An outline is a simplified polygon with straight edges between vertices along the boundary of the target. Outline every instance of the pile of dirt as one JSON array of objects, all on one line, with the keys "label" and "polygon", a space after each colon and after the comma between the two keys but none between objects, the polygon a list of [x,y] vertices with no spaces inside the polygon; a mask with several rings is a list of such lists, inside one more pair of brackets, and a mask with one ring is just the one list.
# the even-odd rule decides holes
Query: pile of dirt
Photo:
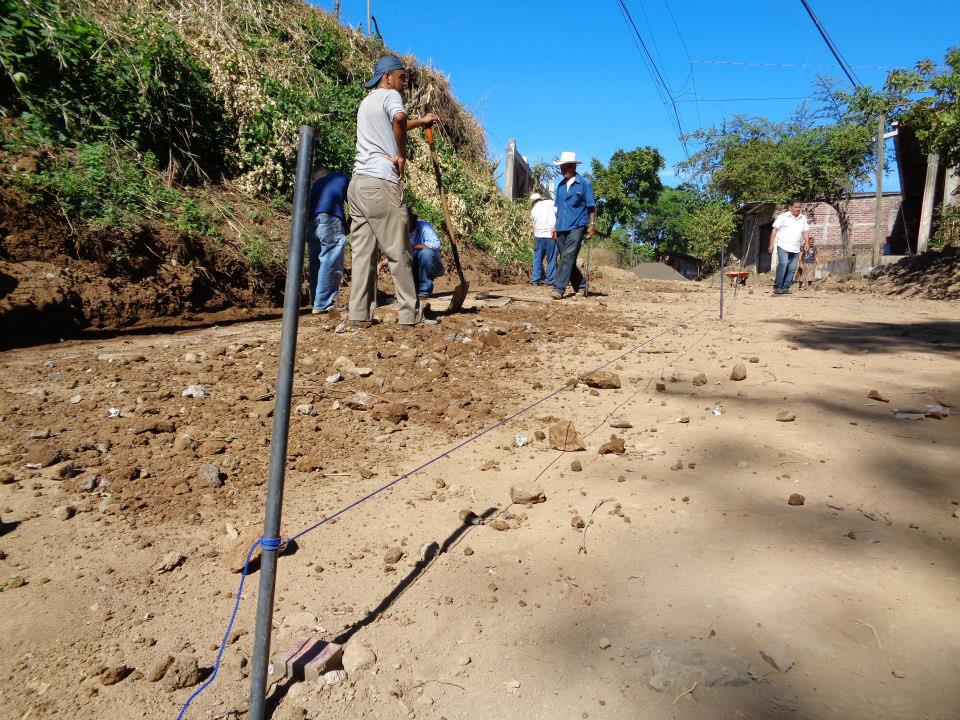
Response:
[{"label": "pile of dirt", "polygon": [[841,279],[828,284],[842,292],[874,293],[944,300],[960,300],[960,253],[957,248],[947,248],[943,250],[933,250],[919,255],[906,257],[894,264],[878,267],[862,278],[854,277]]},{"label": "pile of dirt", "polygon": [[630,271],[642,279],[678,281],[688,281],[684,276],[671,267],[663,263],[657,262],[643,262],[634,266]]}]

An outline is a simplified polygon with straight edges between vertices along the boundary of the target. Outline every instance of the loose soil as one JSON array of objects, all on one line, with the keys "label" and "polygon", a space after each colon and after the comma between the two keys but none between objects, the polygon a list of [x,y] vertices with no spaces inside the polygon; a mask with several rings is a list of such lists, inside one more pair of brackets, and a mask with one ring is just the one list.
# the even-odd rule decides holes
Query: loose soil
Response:
[{"label": "loose soil", "polygon": [[[273,646],[307,634],[342,641],[352,653],[347,682],[329,687],[317,680],[275,686],[273,718],[791,718],[796,719],[954,717],[960,713],[960,627],[956,622],[959,568],[958,418],[895,420],[897,405],[960,404],[960,307],[938,301],[813,292],[774,298],[759,288],[740,289],[718,319],[714,286],[642,281],[627,272],[604,268],[593,279],[599,296],[555,302],[542,287],[473,285],[511,299],[469,300],[465,312],[413,331],[399,331],[391,308],[373,328],[336,333],[341,316],[301,316],[292,416],[282,532],[289,536],[556,389],[549,399],[301,539],[280,559]],[[11,350],[0,355],[0,507],[6,527],[0,545],[0,717],[171,718],[213,664],[239,579],[232,569],[261,529],[280,321],[272,319],[157,334],[142,333]],[[240,717],[246,707],[257,576],[252,574],[218,679],[187,713],[188,718]],[[668,680],[665,658],[679,643],[700,658],[722,657],[746,684],[707,686],[716,666]],[[558,453],[546,435],[557,421],[571,421],[586,450]],[[620,389],[593,389],[570,380],[600,366],[619,377]],[[510,493],[536,495],[541,488],[546,501],[513,506]],[[625,454],[597,452],[612,436],[623,440]],[[199,383],[209,397],[184,397],[183,390]],[[730,370],[742,362],[747,377],[733,382]],[[362,392],[372,409],[350,409]],[[357,662],[361,645],[377,655]]]}]

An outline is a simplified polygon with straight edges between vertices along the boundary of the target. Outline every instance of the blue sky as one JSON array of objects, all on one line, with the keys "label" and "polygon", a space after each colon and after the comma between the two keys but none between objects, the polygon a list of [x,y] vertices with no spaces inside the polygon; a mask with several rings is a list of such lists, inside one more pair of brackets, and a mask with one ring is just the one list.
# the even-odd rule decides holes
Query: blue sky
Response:
[{"label": "blue sky", "polygon": [[[675,128],[615,0],[534,2],[518,0],[449,0],[432,4],[407,0],[372,0],[372,8],[388,46],[432,63],[451,77],[455,93],[485,126],[492,156],[501,157],[509,137],[515,137],[522,155],[551,159],[563,150],[574,150],[580,159],[607,161],[614,151],[648,145],[658,148],[668,161],[663,180],[675,185],[674,164],[685,157]],[[683,131],[720,123],[726,116],[741,113],[784,119],[812,89],[816,73],[843,76],[799,1],[779,2],[744,0],[731,4],[689,0],[624,0],[676,99]],[[921,57],[941,62],[948,46],[960,44],[960,3],[941,0],[889,1],[809,0],[813,8],[864,85],[880,86],[889,67],[911,67]],[[354,25],[365,23],[367,0],[342,0],[341,20]],[[895,173],[884,182],[889,189],[897,188]],[[325,0],[314,3],[329,10],[334,3]]]}]

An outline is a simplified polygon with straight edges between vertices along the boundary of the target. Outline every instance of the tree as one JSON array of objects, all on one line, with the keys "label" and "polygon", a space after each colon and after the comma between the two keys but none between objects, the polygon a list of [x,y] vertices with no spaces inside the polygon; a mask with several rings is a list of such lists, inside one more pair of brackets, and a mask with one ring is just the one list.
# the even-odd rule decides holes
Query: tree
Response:
[{"label": "tree", "polygon": [[597,232],[608,236],[616,225],[633,229],[646,207],[656,199],[663,187],[658,172],[665,166],[663,157],[656,148],[644,147],[629,151],[617,150],[606,167],[595,158],[591,164],[591,173],[597,205]]},{"label": "tree", "polygon": [[883,88],[879,91],[861,87],[852,94],[837,90],[829,91],[829,97],[843,114],[847,122],[858,122],[883,115],[909,126],[915,131],[922,150],[939,154],[942,161],[949,167],[960,165],[960,47],[953,47],[946,52],[944,64],[939,68],[932,60],[922,60],[912,69],[896,69],[889,72]]},{"label": "tree", "polygon": [[837,211],[846,255],[851,252],[851,224],[849,214],[849,201],[854,190],[868,180],[873,170],[875,123],[842,122],[819,124],[821,119],[802,106],[788,122],[777,123],[763,118],[738,116],[717,128],[700,129],[688,137],[703,148],[680,166],[697,177],[709,178],[709,188],[737,205],[750,200],[764,200],[783,205],[793,199],[827,202]]},{"label": "tree", "polygon": [[559,174],[558,169],[551,163],[541,158],[531,166],[531,183],[532,191],[538,192],[544,197],[552,199],[554,182]]},{"label": "tree", "polygon": [[688,242],[684,232],[684,221],[704,201],[704,197],[696,187],[687,182],[675,188],[665,187],[652,205],[648,207],[636,227],[636,238],[650,248],[653,257],[669,252],[688,253]]},{"label": "tree", "polygon": [[727,247],[736,228],[736,216],[732,206],[721,200],[712,200],[703,203],[684,219],[682,225],[684,234],[692,252],[710,262],[719,261],[721,254]]}]

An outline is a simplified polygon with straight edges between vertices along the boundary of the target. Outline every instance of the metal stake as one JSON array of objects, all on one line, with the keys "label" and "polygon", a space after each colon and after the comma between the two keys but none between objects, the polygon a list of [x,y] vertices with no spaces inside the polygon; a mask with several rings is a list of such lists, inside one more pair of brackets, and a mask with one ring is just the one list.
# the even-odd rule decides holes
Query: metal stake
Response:
[{"label": "metal stake", "polygon": [[[303,267],[307,206],[313,151],[314,130],[308,126],[300,126],[296,176],[280,342],[279,369],[276,390],[263,538],[268,539],[279,538],[294,364],[296,349]],[[264,718],[278,551],[261,547],[260,575],[249,705],[249,719],[260,720]]]},{"label": "metal stake", "polygon": [[724,254],[721,250],[720,257],[720,270],[718,274],[720,287],[720,301],[719,305],[720,309],[720,319],[723,320],[724,306],[724,272],[725,268],[724,261]]}]

